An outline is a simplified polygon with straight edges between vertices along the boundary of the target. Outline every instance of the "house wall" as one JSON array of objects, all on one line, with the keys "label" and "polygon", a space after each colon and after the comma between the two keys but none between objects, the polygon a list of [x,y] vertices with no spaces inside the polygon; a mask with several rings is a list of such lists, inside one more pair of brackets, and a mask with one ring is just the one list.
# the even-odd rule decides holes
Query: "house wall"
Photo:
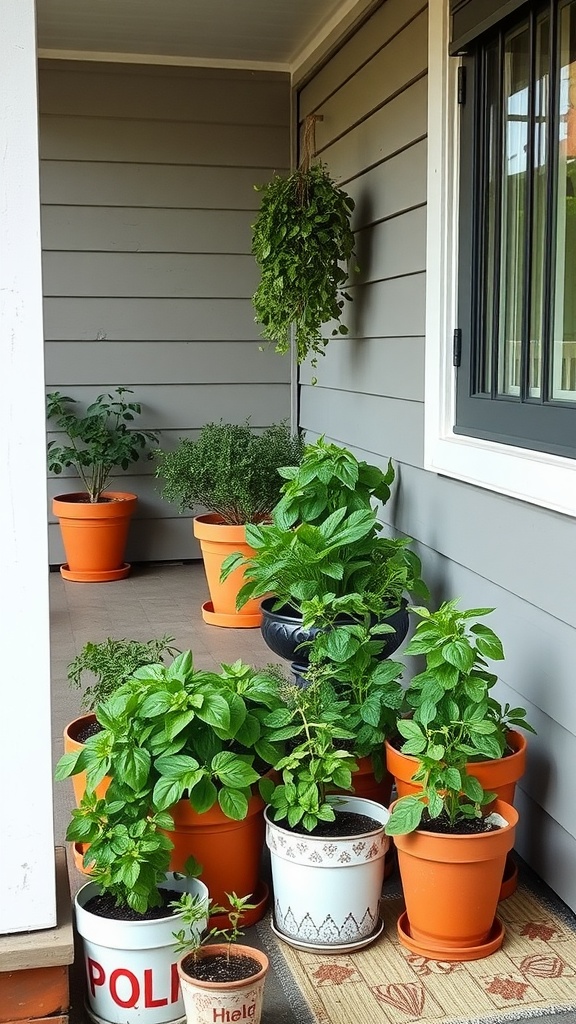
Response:
[{"label": "house wall", "polygon": [[[290,94],[287,74],[46,61],[39,68],[43,266],[47,390],[60,390],[86,402],[118,385],[134,388],[134,398],[143,404],[142,427],[161,431],[160,446],[168,449],[209,421],[249,421],[257,428],[290,416],[290,361],[261,348],[250,299],[258,283],[255,264],[250,254],[251,226],[259,200],[253,186],[288,168],[290,157]],[[131,528],[127,557],[135,561],[198,557],[189,518],[163,500],[153,462],[140,462],[115,480],[116,487],[139,494],[138,512]],[[52,519],[49,527],[50,563],[60,563],[64,557],[57,523]],[[80,489],[77,479],[48,479],[49,496]]]},{"label": "house wall", "polygon": [[570,569],[574,547],[574,521],[568,517],[423,470],[424,423],[427,57],[427,9],[422,0],[386,0],[360,29],[299,91],[299,119],[316,112],[324,118],[316,124],[317,149],[334,177],[355,199],[354,225],[361,272],[349,289],[354,298],[346,313],[350,337],[331,341],[317,371],[318,385],[310,386],[311,372],[306,366],[301,372],[300,419],[310,436],[322,433],[383,467],[390,455],[398,471],[394,497],[381,513],[387,527],[414,538],[435,602],[459,596],[463,607],[495,607],[487,621],[502,637],[506,653],[496,694],[504,702],[525,707],[538,735],[529,737],[528,770],[517,791],[516,803],[521,815],[516,850],[572,908],[576,908],[576,812],[567,769],[576,762],[576,701],[573,682],[573,653],[576,642],[576,606]]}]

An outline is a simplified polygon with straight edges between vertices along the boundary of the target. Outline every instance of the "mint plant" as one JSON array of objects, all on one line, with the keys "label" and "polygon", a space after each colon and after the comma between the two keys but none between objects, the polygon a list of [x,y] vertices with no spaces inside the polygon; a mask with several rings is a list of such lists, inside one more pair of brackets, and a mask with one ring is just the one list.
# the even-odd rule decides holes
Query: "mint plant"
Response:
[{"label": "mint plant", "polygon": [[54,422],[55,428],[68,436],[68,445],[52,439],[48,444],[48,469],[58,475],[66,468],[74,467],[83,484],[91,503],[102,501],[102,493],[110,483],[115,468],[126,470],[133,463],[137,461],[150,445],[158,440],[158,433],[133,429],[130,425],[141,412],[141,405],[137,402],[127,401],[123,396],[133,394],[132,389],[117,387],[113,394],[101,394],[81,414],[76,399],[54,391],[47,395],[47,417]]}]

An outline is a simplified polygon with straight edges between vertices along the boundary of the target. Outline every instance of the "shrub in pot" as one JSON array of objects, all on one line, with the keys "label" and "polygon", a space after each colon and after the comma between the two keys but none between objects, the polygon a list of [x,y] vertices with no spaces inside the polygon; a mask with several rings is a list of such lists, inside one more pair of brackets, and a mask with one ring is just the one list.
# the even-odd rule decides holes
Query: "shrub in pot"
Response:
[{"label": "shrub in pot", "polygon": [[[261,916],[265,911],[266,891],[259,883],[260,864],[264,838],[263,803],[256,785],[280,756],[283,749],[271,740],[273,729],[265,723],[268,713],[281,705],[276,678],[265,671],[258,672],[238,661],[216,673],[195,669],[191,652],[186,650],[168,665],[159,664],[142,667],[96,710],[103,731],[88,739],[82,751],[63,755],[57,767],[58,779],[86,771],[88,793],[74,814],[67,838],[92,844],[97,823],[93,820],[94,807],[91,793],[106,775],[111,778],[104,800],[122,818],[122,807],[145,818],[149,813],[162,814],[169,841],[169,868],[180,872],[192,855],[203,867],[202,877],[215,901],[222,903],[227,890],[259,894]],[[91,844],[84,861],[89,868],[95,852]]]},{"label": "shrub in pot", "polygon": [[238,944],[238,939],[243,936],[240,925],[247,912],[255,908],[248,902],[251,896],[239,897],[234,893],[226,893],[228,907],[211,905],[211,917],[224,914],[227,918],[228,927],[211,929],[202,936],[192,929],[203,912],[200,900],[185,894],[174,906],[183,912],[183,924],[188,927],[177,933],[178,949],[184,954],[177,963],[185,1007],[187,1024],[212,1024],[217,1021],[249,1020],[259,1024],[261,1017],[265,979],[269,966],[267,955],[253,947]]},{"label": "shrub in pot", "polygon": [[259,787],[266,801],[266,840],[270,851],[274,897],[274,929],[281,939],[294,946],[321,952],[360,948],[373,941],[381,931],[379,903],[384,873],[384,857],[389,844],[383,829],[389,813],[384,806],[372,800],[342,794],[351,788],[356,759],[353,754],[354,734],[347,726],[348,701],[335,698],[334,689],[318,677],[304,687],[286,683],[283,692],[285,706],[270,713],[265,721],[276,730],[272,738],[288,744],[287,754],[276,763],[280,778],[262,780]]},{"label": "shrub in pot", "polygon": [[275,424],[259,433],[248,424],[220,423],[206,423],[196,439],[182,438],[174,450],[156,452],[159,462],[156,475],[163,478],[163,496],[168,500],[177,503],[181,512],[201,506],[210,511],[193,518],[194,533],[201,545],[210,596],[202,611],[204,620],[212,624],[237,628],[259,626],[261,619],[258,602],[238,612],[236,605],[236,595],[244,580],[241,570],[228,579],[225,587],[220,582],[221,564],[230,551],[240,550],[248,557],[252,552],[245,539],[245,524],[261,522],[267,518],[279,497],[281,480],[278,472],[281,466],[298,464],[304,443],[298,434],[292,434],[286,422]]},{"label": "shrub in pot", "polygon": [[140,403],[127,400],[125,396],[133,393],[129,388],[117,387],[113,394],[101,394],[82,413],[75,398],[56,392],[47,394],[47,416],[57,430],[65,435],[67,444],[55,439],[48,442],[48,469],[58,475],[65,469],[73,467],[82,481],[84,491],[59,495],[53,499],[53,512],[59,519],[67,562],[60,568],[64,578],[78,582],[110,581],[125,578],[131,567],[123,561],[130,519],[136,507],[138,497],[131,493],[107,490],[115,470],[125,470],[140,458],[157,438],[156,432],[136,429],[130,425],[141,412]]},{"label": "shrub in pot", "polygon": [[388,501],[395,471],[389,463],[386,472],[357,459],[346,449],[320,440],[306,447],[299,467],[286,467],[280,471],[285,479],[280,500],[272,511],[272,523],[247,527],[247,538],[255,551],[250,559],[240,553],[230,556],[223,565],[223,577],[243,567],[248,579],[238,594],[237,604],[272,593],[262,601],[264,639],[271,649],[305,668],[307,660],[305,643],[320,629],[328,628],[336,617],[351,624],[388,621],[392,626],[386,639],[384,656],[390,656],[403,640],[408,629],[406,594],[427,598],[427,590],[421,578],[421,566],[408,538],[382,536],[376,505]]}]

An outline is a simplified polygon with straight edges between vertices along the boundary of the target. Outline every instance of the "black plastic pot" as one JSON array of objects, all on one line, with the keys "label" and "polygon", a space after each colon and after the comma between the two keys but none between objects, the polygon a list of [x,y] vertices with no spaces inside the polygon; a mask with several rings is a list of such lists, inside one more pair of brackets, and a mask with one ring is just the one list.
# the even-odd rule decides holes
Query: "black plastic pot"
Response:
[{"label": "black plastic pot", "polygon": [[[312,640],[318,631],[316,628],[308,629],[302,628],[302,615],[289,605],[283,606],[276,611],[272,610],[276,598],[268,597],[261,602],[262,619],[261,632],[265,643],[275,654],[292,662],[295,672],[305,671],[308,665],[308,648],[299,646],[305,642]],[[379,638],[383,641],[384,646],[379,658],[383,660],[393,655],[406,637],[409,626],[409,617],[407,609],[407,602],[403,599],[401,608],[382,620],[394,628],[394,633],[386,634]],[[342,616],[342,622],[347,623],[355,620]]]}]

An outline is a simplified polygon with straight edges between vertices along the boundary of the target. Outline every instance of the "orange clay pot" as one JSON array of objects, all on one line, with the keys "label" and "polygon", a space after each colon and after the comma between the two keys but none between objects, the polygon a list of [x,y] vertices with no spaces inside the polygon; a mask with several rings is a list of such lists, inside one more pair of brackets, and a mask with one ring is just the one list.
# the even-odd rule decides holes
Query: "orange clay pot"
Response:
[{"label": "orange clay pot", "polygon": [[[512,804],[514,798],[516,782],[523,776],[525,770],[527,741],[523,734],[514,730],[507,732],[507,741],[514,753],[499,759],[471,762],[466,767],[467,774],[477,778],[484,789],[489,792],[495,792],[500,799]],[[386,764],[389,772],[395,779],[397,792],[399,797],[420,793],[422,786],[411,781],[419,763],[417,758],[400,752],[390,742],[386,740]]]},{"label": "orange clay pot", "polygon": [[[247,817],[239,821],[231,819],[224,815],[217,803],[209,810],[200,814],[194,810],[187,799],[180,801],[168,810],[174,821],[174,829],[165,833],[174,845],[171,855],[169,871],[181,872],[188,858],[192,855],[202,866],[201,880],[207,885],[212,900],[219,905],[228,906],[226,892],[234,892],[240,896],[262,894],[259,878],[265,833],[265,825],[263,815],[264,802],[256,791],[250,799]],[[264,899],[258,916],[251,923],[263,916],[266,909],[266,899]]]},{"label": "orange clay pot", "polygon": [[193,518],[193,534],[200,542],[210,598],[202,607],[202,615],[205,622],[214,625],[235,628],[254,628],[260,626],[262,619],[260,607],[260,598],[247,602],[239,613],[236,609],[236,597],[245,580],[243,568],[239,568],[232,573],[225,582],[221,583],[220,578],[222,563],[230,554],[238,552],[249,558],[256,552],[246,542],[244,525],[226,525],[218,514],[210,513]]},{"label": "orange clay pot", "polygon": [[[64,753],[80,751],[84,744],[79,741],[76,737],[81,730],[88,725],[96,721],[96,717],[94,713],[88,713],[77,718],[70,722],[66,727],[63,734],[64,740]],[[76,775],[71,776],[76,804],[78,807],[86,790],[86,773],[82,772]],[[110,778],[106,775],[97,786],[95,791],[98,799],[102,799],[110,783]]]},{"label": "orange clay pot", "polygon": [[130,565],[124,561],[124,557],[130,521],[137,504],[137,496],[130,493],[106,491],[102,496],[106,500],[90,504],[85,493],[72,493],[55,497],[52,504],[53,512],[59,519],[66,560],[60,571],[65,579],[76,582],[107,582],[125,578],[130,573]]},{"label": "orange clay pot", "polygon": [[496,917],[496,912],[507,855],[513,847],[518,814],[512,805],[498,799],[492,810],[506,821],[505,826],[492,832],[468,835],[443,834],[416,830],[406,835],[393,837],[397,852],[406,910],[398,922],[398,933],[401,944],[427,958],[442,960],[465,960],[478,959],[496,950],[502,944],[504,928]]}]

